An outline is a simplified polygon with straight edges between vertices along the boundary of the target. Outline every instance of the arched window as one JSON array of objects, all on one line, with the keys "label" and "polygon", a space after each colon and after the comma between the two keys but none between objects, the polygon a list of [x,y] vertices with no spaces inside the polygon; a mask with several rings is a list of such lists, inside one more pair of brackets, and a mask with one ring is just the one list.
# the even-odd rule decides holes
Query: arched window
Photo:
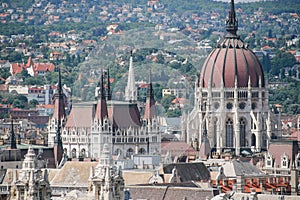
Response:
[{"label": "arched window", "polygon": [[267,137],[266,133],[263,133],[262,138],[262,146],[263,148],[267,148]]},{"label": "arched window", "polygon": [[86,156],[86,151],[87,150],[83,149],[81,151],[81,157],[85,158]]},{"label": "arched window", "polygon": [[233,147],[234,144],[233,143],[234,136],[233,127],[233,120],[229,118],[228,118],[226,122],[226,147]]},{"label": "arched window", "polygon": [[256,144],[256,137],[254,133],[252,133],[251,138],[251,146],[254,146],[255,148]]},{"label": "arched window", "polygon": [[126,153],[126,157],[131,157],[131,154],[132,156],[134,152],[132,148],[129,148]]},{"label": "arched window", "polygon": [[273,159],[272,155],[268,154],[266,156],[266,167],[273,167]]},{"label": "arched window", "polygon": [[288,168],[289,166],[289,160],[288,156],[284,153],[282,157],[281,158],[281,167],[284,168]]},{"label": "arched window", "polygon": [[246,120],[243,118],[241,118],[240,121],[240,146],[243,147],[247,146],[246,135]]},{"label": "arched window", "polygon": [[213,137],[214,145],[212,146],[216,147],[217,141],[217,126],[218,122],[217,124],[218,120],[216,117],[213,122],[214,124],[214,136]]},{"label": "arched window", "polygon": [[122,155],[122,151],[120,149],[116,149],[114,155]]},{"label": "arched window", "polygon": [[72,158],[76,158],[76,149],[74,149],[76,148],[72,149],[72,156],[71,154]]},{"label": "arched window", "polygon": [[146,150],[144,148],[140,148],[138,153],[143,155],[146,154]]}]

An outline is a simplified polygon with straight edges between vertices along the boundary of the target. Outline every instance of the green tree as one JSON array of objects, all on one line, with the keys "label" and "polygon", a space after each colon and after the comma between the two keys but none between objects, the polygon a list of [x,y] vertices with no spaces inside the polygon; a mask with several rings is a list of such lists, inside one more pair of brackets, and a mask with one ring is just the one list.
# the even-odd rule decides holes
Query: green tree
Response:
[{"label": "green tree", "polygon": [[171,103],[176,97],[176,96],[172,94],[168,94],[166,95],[162,98],[161,103],[166,111],[168,111],[169,107],[170,107]]},{"label": "green tree", "polygon": [[283,51],[277,51],[275,56],[271,61],[271,74],[275,75],[279,75],[280,72],[283,68],[288,67],[292,67],[295,63],[296,65],[296,58],[290,53]]},{"label": "green tree", "polygon": [[5,83],[5,81],[10,75],[10,73],[9,68],[2,67],[1,69],[0,67],[0,84],[1,84]]},{"label": "green tree", "polygon": [[37,105],[40,103],[35,99],[33,99],[29,101],[29,108],[36,108],[36,104]]},{"label": "green tree", "polygon": [[177,117],[181,116],[181,112],[182,114],[181,109],[177,108],[177,109],[168,110],[166,114],[168,118],[169,117]]}]

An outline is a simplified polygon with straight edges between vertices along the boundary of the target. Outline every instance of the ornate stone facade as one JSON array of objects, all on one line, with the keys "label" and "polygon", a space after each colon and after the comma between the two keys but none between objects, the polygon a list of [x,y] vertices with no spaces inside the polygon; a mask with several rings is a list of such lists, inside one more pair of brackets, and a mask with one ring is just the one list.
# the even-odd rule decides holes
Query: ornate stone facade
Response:
[{"label": "ornate stone facade", "polygon": [[90,183],[89,192],[89,197],[94,199],[105,200],[124,200],[124,181],[121,169],[114,166],[112,157],[110,152],[110,148],[108,144],[104,144],[103,149],[99,162],[95,169],[91,167],[90,175],[89,179]]},{"label": "ornate stone facade", "polygon": [[17,170],[13,170],[13,181],[10,190],[10,195],[12,200],[18,200],[22,199],[31,200],[40,200],[38,199],[51,200],[51,190],[50,185],[48,179],[48,173],[47,169],[41,170],[38,165],[36,156],[33,149],[29,146],[28,152],[25,157],[21,171],[20,170],[19,174]]},{"label": "ornate stone facade", "polygon": [[188,115],[186,134],[188,143],[200,145],[202,141],[208,139],[211,148],[218,153],[225,151],[230,151],[240,156],[241,150],[250,148],[254,151],[266,150],[268,146],[268,142],[272,136],[271,133],[271,122],[268,104],[268,91],[262,68],[256,56],[240,38],[237,34],[238,27],[238,23],[235,16],[234,3],[235,2],[231,1],[231,9],[228,17],[226,21],[226,36],[208,56],[205,61],[201,70],[200,76],[197,80],[195,86],[195,103],[193,111]]},{"label": "ornate stone facade", "polygon": [[[139,110],[135,96],[126,101],[117,101],[111,100],[109,81],[109,76],[107,72],[107,76],[101,75],[99,86],[96,89],[97,99],[97,103],[91,102],[80,103],[73,105],[69,115],[62,122],[62,139],[64,150],[67,154],[69,158],[81,158],[88,157],[98,159],[105,143],[109,144],[111,153],[123,157],[129,157],[134,154],[159,154],[161,150],[160,144],[161,142],[161,136],[159,132],[159,123],[156,116],[155,107],[155,103],[151,80],[149,82],[147,98],[145,106],[144,116],[142,117]],[[127,88],[131,88],[130,91],[136,91],[134,80],[134,74],[131,55],[130,64],[130,71]],[[54,132],[57,122],[54,116],[51,120],[49,126],[53,133],[49,133],[49,137],[54,137]],[[53,142],[53,139],[48,140]],[[59,108],[58,105],[55,109]]]}]

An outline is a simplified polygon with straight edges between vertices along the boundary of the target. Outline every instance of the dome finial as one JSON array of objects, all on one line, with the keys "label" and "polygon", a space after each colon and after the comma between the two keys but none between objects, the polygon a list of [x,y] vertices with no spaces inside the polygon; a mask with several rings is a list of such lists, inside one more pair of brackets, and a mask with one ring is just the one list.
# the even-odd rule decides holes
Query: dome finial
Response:
[{"label": "dome finial", "polygon": [[226,20],[226,30],[229,34],[230,33],[231,37],[233,36],[237,36],[238,24],[238,22],[236,18],[236,15],[234,7],[234,0],[231,0],[231,8],[229,12],[228,16]]}]

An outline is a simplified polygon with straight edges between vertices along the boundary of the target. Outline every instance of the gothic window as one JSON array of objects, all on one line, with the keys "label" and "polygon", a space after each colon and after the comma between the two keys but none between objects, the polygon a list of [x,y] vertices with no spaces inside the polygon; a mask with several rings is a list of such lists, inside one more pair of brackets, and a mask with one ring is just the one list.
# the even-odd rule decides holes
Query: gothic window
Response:
[{"label": "gothic window", "polygon": [[72,158],[76,158],[76,150],[75,147],[72,151]]},{"label": "gothic window", "polygon": [[226,122],[226,147],[233,147],[234,132],[233,131],[233,120],[229,118],[228,118]]},{"label": "gothic window", "polygon": [[122,151],[120,149],[116,149],[115,151],[115,155],[122,155]]},{"label": "gothic window", "polygon": [[251,146],[254,146],[255,148],[256,144],[256,137],[254,133],[251,135]]},{"label": "gothic window", "polygon": [[131,157],[131,154],[132,156],[134,152],[132,148],[129,148],[126,153],[126,157]]},{"label": "gothic window", "polygon": [[266,148],[267,146],[267,135],[264,133],[262,136],[262,147]]},{"label": "gothic window", "polygon": [[213,139],[214,143],[214,147],[216,147],[217,141],[217,126],[218,122],[217,124],[218,120],[216,117],[213,122],[214,128],[214,134]]},{"label": "gothic window", "polygon": [[246,120],[243,118],[241,118],[240,121],[240,145],[241,147],[245,147],[247,145],[246,142]]},{"label": "gothic window", "polygon": [[83,149],[81,151],[81,157],[86,157],[86,151],[87,150]]},{"label": "gothic window", "polygon": [[142,155],[146,154],[146,150],[144,148],[140,148],[139,150],[139,154],[143,154]]},{"label": "gothic window", "polygon": [[157,142],[157,137],[155,136],[152,137],[152,142]]}]

